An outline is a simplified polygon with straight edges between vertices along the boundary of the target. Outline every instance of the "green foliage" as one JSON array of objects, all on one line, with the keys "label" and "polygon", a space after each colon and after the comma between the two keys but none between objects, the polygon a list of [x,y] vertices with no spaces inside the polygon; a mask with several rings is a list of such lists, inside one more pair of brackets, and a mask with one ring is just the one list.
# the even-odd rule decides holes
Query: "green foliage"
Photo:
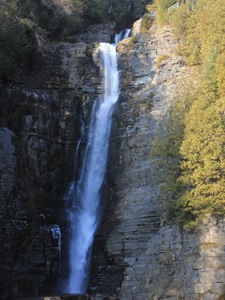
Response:
[{"label": "green foliage", "polygon": [[[189,108],[185,110],[182,123],[176,122],[182,133],[179,143],[175,143],[176,132],[171,136],[171,130],[168,124],[173,124],[175,116],[171,113],[165,127],[166,133],[161,134],[162,139],[158,143],[158,136],[153,146],[153,152],[158,161],[164,164],[163,173],[162,191],[164,201],[168,214],[174,216],[188,229],[196,228],[202,219],[209,215],[218,216],[225,216],[225,210],[225,130],[225,38],[224,34],[225,22],[224,16],[225,10],[225,2],[221,0],[214,1],[206,0],[198,0],[195,5],[190,1],[182,4],[178,10],[172,14],[169,21],[174,25],[174,31],[180,41],[178,52],[183,55],[187,63],[191,65],[200,65],[200,76],[195,90],[192,94]],[[171,151],[176,158],[171,161]],[[165,1],[159,0],[155,4],[161,4]]]},{"label": "green foliage", "polygon": [[159,24],[161,26],[167,24],[169,21],[168,8],[177,2],[175,1],[177,0],[157,0],[155,1],[156,13],[156,18],[157,24]]},{"label": "green foliage", "polygon": [[43,1],[27,0],[9,0],[11,1],[2,0],[0,4],[0,41],[1,45],[0,52],[0,77],[9,80],[15,77],[23,68],[27,69],[35,52],[39,53],[43,53],[45,48],[47,37],[51,38],[56,36],[61,39],[64,35],[77,31],[81,24],[81,17],[83,6],[81,0],[47,0]]},{"label": "green foliage", "polygon": [[[137,42],[138,44],[139,38],[138,34],[137,36],[130,37],[126,39],[127,40],[123,42],[123,46],[125,46],[127,50],[133,50],[134,48],[134,46]],[[118,47],[118,51],[120,54],[120,50]]]},{"label": "green foliage", "polygon": [[196,24],[198,17],[196,14],[196,10],[192,11],[188,4],[182,4],[177,11],[173,13],[171,17],[170,22],[174,27],[174,32],[180,40],[180,44],[178,47],[178,53],[181,54],[189,65],[197,65],[201,63],[201,43],[199,37],[199,33]]},{"label": "green foliage", "polygon": [[127,0],[123,1],[117,0],[42,0],[1,0],[0,4],[0,78],[7,80],[12,80],[22,69],[27,69],[33,59],[35,53],[43,54],[45,50],[48,39],[64,40],[69,35],[75,34],[91,22],[104,22],[110,20],[115,21],[119,29],[131,20],[131,22],[136,18],[140,17],[145,12],[145,5],[150,2],[146,0]]},{"label": "green foliage", "polygon": [[214,87],[214,83],[210,82],[204,81],[198,92],[197,99],[193,104],[186,118],[186,125],[184,137],[180,150],[183,160],[181,164],[182,174],[180,181],[187,186],[186,190],[181,199],[185,211],[189,212],[199,219],[203,218],[208,213],[216,215],[225,213],[224,207],[225,201],[225,152],[224,117],[225,99],[217,97]]},{"label": "green foliage", "polygon": [[190,94],[189,93],[183,94],[181,98],[175,102],[170,111],[169,116],[163,123],[152,146],[151,157],[156,159],[154,166],[158,171],[156,175],[161,191],[161,199],[163,200],[166,212],[168,218],[176,218],[176,220],[184,225],[185,229],[192,230],[198,226],[199,221],[209,214],[217,217],[225,215],[225,137],[225,119],[224,115],[225,107],[225,98],[218,97],[214,82],[204,79],[199,84],[194,93]]},{"label": "green foliage", "polygon": [[187,4],[182,3],[179,8],[178,10],[174,11],[170,19],[170,22],[173,26],[174,24],[174,31],[176,35],[178,38],[183,40],[186,38],[188,17],[189,17],[189,9]]},{"label": "green foliage", "polygon": [[225,50],[224,52],[220,52],[217,56],[215,64],[215,77],[217,82],[218,88],[219,93],[224,97],[225,97]]},{"label": "green foliage", "polygon": [[150,13],[145,13],[142,18],[141,25],[141,30],[140,30],[142,35],[146,34],[152,25],[153,21],[153,18]]},{"label": "green foliage", "polygon": [[180,196],[184,188],[183,183],[179,179],[181,172],[180,163],[182,159],[180,152],[180,148],[182,143],[185,125],[184,121],[185,119],[185,115],[189,108],[191,99],[191,96],[188,90],[182,92],[178,84],[179,96],[174,102],[174,103],[169,111],[167,116],[160,126],[150,152],[150,157],[155,160],[154,167],[157,171],[155,175],[156,181],[160,185],[161,195],[161,199],[163,200],[166,213],[168,218],[177,217],[175,218],[181,219],[183,214],[182,205],[180,202]]},{"label": "green foliage", "polygon": [[109,0],[101,0],[103,1],[95,0],[89,0],[87,3],[85,11],[85,18],[90,20],[93,21],[101,22],[107,19],[107,18],[109,11],[109,7],[110,5]]},{"label": "green foliage", "polygon": [[29,55],[33,49],[35,41],[33,39],[31,30],[29,25],[22,21],[18,18],[16,16],[18,9],[15,3],[3,1],[1,4],[0,21],[0,42],[1,46],[0,51],[0,77],[11,76],[15,71],[18,67],[27,62]]},{"label": "green foliage", "polygon": [[139,37],[137,36],[133,36],[129,38],[129,40],[131,44],[135,44],[138,43],[139,39]]},{"label": "green foliage", "polygon": [[134,19],[140,18],[143,14],[145,11],[147,3],[148,4],[150,4],[154,2],[155,1],[149,0],[134,0],[130,1],[128,0],[128,5],[131,4],[130,11],[130,17]]},{"label": "green foliage", "polygon": [[[127,19],[129,19],[130,15],[134,10],[132,6],[132,11],[131,11],[128,13],[129,0],[119,1],[117,1],[113,0],[115,1],[110,1],[112,6],[111,5],[112,10],[111,8],[110,18],[114,19],[119,25],[119,26],[123,26],[124,22],[127,22]],[[141,7],[142,9],[143,12],[143,7]],[[136,2],[140,2],[140,0],[139,1]]]},{"label": "green foliage", "polygon": [[210,57],[210,52],[212,55],[212,46],[213,48],[214,54],[216,50],[218,58],[221,62],[220,55],[224,53],[225,43],[224,31],[225,25],[224,15],[225,11],[225,2],[222,0],[213,1],[207,0],[197,0],[195,7],[192,1],[187,1],[186,4],[181,4],[178,10],[171,15],[170,22],[174,27],[174,32],[180,40],[181,44],[179,47],[179,52],[185,57],[187,64],[193,65],[205,63]]},{"label": "green foliage", "polygon": [[90,0],[86,2],[86,6],[84,16],[86,21],[102,22],[104,21],[111,20],[115,21],[117,25],[120,29],[125,26],[125,25],[142,16],[145,11],[145,7],[147,3],[152,2],[147,0],[122,0],[124,1],[116,0]]}]

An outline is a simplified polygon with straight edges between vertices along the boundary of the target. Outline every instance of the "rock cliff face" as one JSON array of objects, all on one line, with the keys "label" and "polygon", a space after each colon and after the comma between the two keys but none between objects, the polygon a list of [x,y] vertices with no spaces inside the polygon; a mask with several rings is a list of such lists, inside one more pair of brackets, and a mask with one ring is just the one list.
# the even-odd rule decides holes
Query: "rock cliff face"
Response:
[{"label": "rock cliff face", "polygon": [[185,232],[177,224],[168,224],[165,218],[158,188],[152,180],[153,176],[150,166],[154,163],[149,156],[152,141],[158,128],[159,122],[164,117],[172,101],[182,90],[177,88],[186,80],[194,78],[193,70],[185,66],[183,59],[175,54],[177,42],[172,33],[172,28],[168,27],[160,30],[153,27],[147,36],[131,38],[120,43],[118,49],[120,54],[121,82],[121,94],[115,118],[115,124],[111,142],[111,150],[109,166],[109,174],[111,185],[111,191],[110,198],[103,223],[97,236],[94,251],[91,286],[90,291],[95,293],[98,300],[107,297],[111,299],[203,299],[217,299],[223,291],[225,279],[225,254],[224,249],[225,223],[222,221],[217,224],[211,220],[206,221],[200,232],[193,234]]},{"label": "rock cliff face", "polygon": [[[96,44],[87,44],[82,41],[82,36],[78,36],[78,43],[51,44],[44,58],[40,60],[28,78],[22,76],[15,85],[2,85],[0,93],[0,104],[1,108],[0,119],[0,152],[1,158],[0,173],[1,177],[0,186],[0,203],[1,207],[0,216],[1,241],[0,256],[0,281],[1,299],[14,299],[20,296],[28,296],[46,293],[52,293],[59,274],[59,265],[61,258],[61,238],[63,245],[66,239],[65,234],[67,228],[66,219],[63,214],[65,193],[72,178],[77,175],[74,171],[74,151],[81,136],[81,128],[88,125],[88,117],[93,101],[98,93],[102,93],[102,88],[97,68],[92,57]],[[108,41],[113,32],[113,24],[103,24],[101,38]],[[78,157],[80,158],[85,140],[85,130]],[[93,36],[98,40],[100,35],[93,32]],[[76,167],[79,168],[79,162]]]},{"label": "rock cliff face", "polygon": [[[138,35],[119,43],[119,67],[121,71],[121,95],[115,109],[110,151],[108,177],[110,194],[102,225],[99,229],[93,248],[93,263],[89,289],[90,299],[175,299],[217,299],[224,288],[225,276],[225,225],[222,220],[217,225],[212,219],[204,223],[201,232],[193,234],[185,232],[175,224],[167,224],[159,195],[158,186],[153,183],[149,151],[160,121],[166,114],[171,102],[180,90],[176,87],[191,76],[192,70],[186,67],[181,57],[174,55],[177,42],[170,27],[159,30],[153,27],[147,36],[142,37]],[[87,127],[89,114],[93,101],[102,91],[98,69],[93,62],[93,54],[96,44],[91,42],[109,41],[113,31],[113,24],[105,24],[93,29],[92,34],[88,33],[78,36],[70,43],[52,44],[47,54],[28,78],[21,78],[16,86],[1,86],[0,95],[1,114],[0,147],[1,162],[0,217],[1,240],[0,257],[0,289],[2,299],[14,299],[21,297],[52,293],[52,288],[57,285],[61,249],[61,242],[65,246],[67,223],[63,213],[65,192],[71,179],[75,176],[73,154],[82,134],[81,129],[83,124]],[[81,158],[85,142],[85,134],[77,157]],[[138,34],[138,25],[134,32]]]}]

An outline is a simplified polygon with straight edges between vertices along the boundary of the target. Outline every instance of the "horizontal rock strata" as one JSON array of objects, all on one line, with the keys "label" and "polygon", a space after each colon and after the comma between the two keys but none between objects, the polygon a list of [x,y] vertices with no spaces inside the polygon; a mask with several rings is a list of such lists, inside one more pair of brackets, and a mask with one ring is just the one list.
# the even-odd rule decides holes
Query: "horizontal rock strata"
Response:
[{"label": "horizontal rock strata", "polygon": [[164,212],[160,198],[158,186],[152,180],[154,174],[151,167],[154,162],[150,160],[149,154],[159,123],[166,115],[168,108],[181,91],[178,87],[182,87],[182,83],[195,78],[191,69],[185,66],[183,59],[175,54],[177,42],[173,35],[171,26],[158,30],[153,27],[148,35],[133,37],[121,42],[117,48],[120,54],[121,82],[121,91],[120,100],[115,115],[113,135],[111,141],[109,171],[111,190],[110,198],[103,223],[97,236],[94,251],[92,278],[90,290],[102,299],[107,296],[111,299],[137,300],[150,299],[205,299],[209,300],[217,298],[224,288],[225,276],[224,267],[225,249],[223,220],[217,225],[210,221],[202,229],[200,233],[191,234],[184,231],[177,225],[167,223],[164,217]]},{"label": "horizontal rock strata", "polygon": [[[99,82],[98,69],[93,61],[93,53],[96,45],[88,45],[83,42],[72,44],[68,43],[60,44],[51,44],[45,56],[34,69],[28,78],[22,76],[19,83],[6,86],[2,84],[0,92],[0,105],[2,109],[0,113],[0,153],[1,157],[0,174],[0,204],[1,208],[0,215],[1,244],[0,253],[0,280],[1,300],[19,297],[53,293],[56,286],[59,274],[61,257],[63,253],[61,245],[66,243],[65,233],[68,226],[63,210],[64,206],[64,198],[69,182],[74,175],[74,151],[83,132],[87,126],[92,104],[97,94],[102,93],[102,88]],[[81,144],[76,167],[79,168],[79,161],[85,142],[85,137]]]}]

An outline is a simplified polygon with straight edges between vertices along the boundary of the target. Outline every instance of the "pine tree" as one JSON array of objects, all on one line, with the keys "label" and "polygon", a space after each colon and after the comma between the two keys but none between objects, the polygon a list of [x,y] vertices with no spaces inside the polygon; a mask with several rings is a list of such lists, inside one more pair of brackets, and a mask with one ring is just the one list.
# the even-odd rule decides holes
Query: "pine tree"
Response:
[{"label": "pine tree", "polygon": [[181,165],[182,173],[180,180],[186,187],[186,190],[180,199],[185,211],[190,212],[198,219],[202,218],[208,213],[217,215],[225,213],[224,207],[225,201],[225,134],[224,119],[225,99],[217,98],[213,83],[205,81],[199,89],[198,98],[192,106],[186,118],[185,123],[186,127],[184,133],[184,139],[181,146],[180,153],[182,156],[182,161]]}]

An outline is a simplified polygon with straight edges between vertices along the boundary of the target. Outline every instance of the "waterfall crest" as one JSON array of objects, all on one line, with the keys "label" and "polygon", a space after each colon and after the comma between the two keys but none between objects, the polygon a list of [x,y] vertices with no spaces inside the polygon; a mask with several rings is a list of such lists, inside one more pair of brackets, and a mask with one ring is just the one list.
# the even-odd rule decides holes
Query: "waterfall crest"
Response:
[{"label": "waterfall crest", "polygon": [[92,244],[96,230],[99,224],[101,217],[101,210],[100,193],[105,174],[107,161],[109,140],[111,125],[111,117],[113,106],[117,101],[119,94],[119,79],[117,67],[117,55],[115,46],[105,43],[101,43],[97,51],[100,58],[101,69],[104,71],[104,95],[100,103],[94,103],[89,129],[87,146],[85,152],[80,178],[77,184],[70,190],[73,194],[73,203],[69,213],[70,224],[71,228],[71,235],[69,249],[69,260],[70,274],[66,289],[68,294],[74,294],[85,293],[88,282],[89,264]]},{"label": "waterfall crest", "polygon": [[114,45],[117,45],[120,41],[129,37],[131,30],[132,29],[124,29],[117,34],[115,34],[114,39]]}]

